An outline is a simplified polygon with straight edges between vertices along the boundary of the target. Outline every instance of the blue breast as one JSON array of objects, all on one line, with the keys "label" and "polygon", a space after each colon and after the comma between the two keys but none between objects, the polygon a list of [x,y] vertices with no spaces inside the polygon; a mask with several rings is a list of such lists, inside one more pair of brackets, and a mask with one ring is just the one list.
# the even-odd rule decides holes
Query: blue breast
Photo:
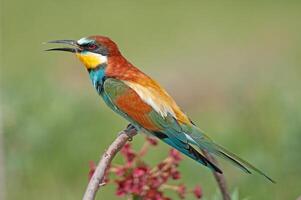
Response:
[{"label": "blue breast", "polygon": [[103,83],[105,79],[105,69],[106,65],[102,65],[98,67],[97,68],[90,71],[89,70],[89,75],[91,80],[94,87],[97,91],[100,95],[102,91],[102,89]]}]

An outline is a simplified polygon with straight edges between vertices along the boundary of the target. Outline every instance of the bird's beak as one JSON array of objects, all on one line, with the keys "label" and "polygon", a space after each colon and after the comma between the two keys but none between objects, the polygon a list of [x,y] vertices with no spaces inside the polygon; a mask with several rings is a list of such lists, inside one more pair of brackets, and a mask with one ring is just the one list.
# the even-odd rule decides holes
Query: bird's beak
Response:
[{"label": "bird's beak", "polygon": [[48,49],[45,51],[65,51],[69,52],[76,53],[80,52],[81,50],[78,45],[77,42],[78,41],[72,40],[52,40],[54,41],[50,41],[46,43],[64,44],[67,44],[73,46],[73,48],[68,47],[58,48],[54,48]]}]

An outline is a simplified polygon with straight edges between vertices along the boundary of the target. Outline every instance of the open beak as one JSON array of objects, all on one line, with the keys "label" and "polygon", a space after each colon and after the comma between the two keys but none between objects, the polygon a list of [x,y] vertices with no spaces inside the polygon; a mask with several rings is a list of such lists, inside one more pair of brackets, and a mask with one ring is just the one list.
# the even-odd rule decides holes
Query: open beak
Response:
[{"label": "open beak", "polygon": [[73,48],[66,47],[60,48],[54,48],[48,49],[45,51],[65,51],[75,53],[80,52],[81,50],[78,45],[76,41],[74,40],[53,40],[55,41],[50,41],[47,43],[63,44],[67,44],[73,46]]}]

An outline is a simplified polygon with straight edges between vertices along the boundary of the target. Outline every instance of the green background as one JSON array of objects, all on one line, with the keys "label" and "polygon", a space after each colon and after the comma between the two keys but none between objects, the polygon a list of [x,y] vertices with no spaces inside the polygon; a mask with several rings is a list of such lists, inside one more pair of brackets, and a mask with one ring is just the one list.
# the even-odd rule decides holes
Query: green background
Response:
[{"label": "green background", "polygon": [[[274,185],[257,175],[246,175],[226,162],[220,161],[231,190],[238,188],[241,196],[256,199],[274,200],[295,199],[301,194],[301,104],[301,59],[300,55],[301,51],[301,3],[297,1],[117,1],[103,1],[99,0],[79,1],[56,0],[48,1],[26,0],[27,1],[2,0],[1,11],[1,104],[3,131],[3,145],[5,160],[5,168],[6,200],[21,199],[42,200],[55,199],[80,199],[87,184],[88,160],[98,160],[100,155],[116,136],[117,132],[125,127],[126,122],[107,108],[92,87],[85,69],[73,55],[65,53],[45,52],[43,50],[54,46],[42,42],[57,39],[76,39],[93,34],[107,35],[117,42],[122,52],[131,62],[161,83],[196,123],[219,143],[236,153],[265,171],[278,182]],[[180,167],[183,177],[181,181],[189,187],[199,184],[203,187],[204,195],[209,198],[216,193],[217,188],[210,171],[188,159],[184,159]],[[150,163],[157,164],[167,153],[168,147],[161,143],[159,147],[152,150],[145,159]],[[114,186],[103,187],[97,199],[118,199],[114,195]],[[133,142],[138,149],[141,145],[144,137],[136,136]],[[120,162],[120,157],[115,162]]]}]

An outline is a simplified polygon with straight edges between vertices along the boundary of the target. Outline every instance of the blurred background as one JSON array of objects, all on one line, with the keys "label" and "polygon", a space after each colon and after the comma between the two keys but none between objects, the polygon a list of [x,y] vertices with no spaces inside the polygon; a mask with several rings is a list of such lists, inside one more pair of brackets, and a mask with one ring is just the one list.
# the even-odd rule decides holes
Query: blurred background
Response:
[{"label": "blurred background", "polygon": [[[301,194],[301,88],[301,36],[301,3],[297,1],[219,1],[104,1],[100,0],[80,1],[55,0],[51,1],[41,1],[33,0],[19,1],[1,0],[1,96],[2,134],[0,138],[0,168],[5,176],[0,181],[4,186],[2,190],[8,200],[23,199],[42,200],[59,199],[69,200],[81,198],[87,184],[88,162],[92,160],[98,160],[100,155],[116,136],[117,132],[126,126],[127,122],[109,110],[98,96],[91,85],[85,69],[73,55],[60,52],[44,52],[43,50],[54,46],[42,42],[57,39],[75,39],[94,34],[107,35],[117,42],[123,54],[134,64],[160,82],[171,94],[191,118],[216,141],[265,171],[276,180],[278,184],[271,184],[258,175],[247,175],[227,163],[221,161],[230,189],[238,188],[241,196],[256,199],[274,200],[295,199]],[[189,187],[199,183],[204,191],[204,196],[209,199],[218,191],[210,170],[201,167],[190,159],[185,159],[181,164],[180,169],[183,174],[182,181]],[[146,159],[150,163],[156,164],[167,155],[168,147],[161,142]],[[107,185],[98,195],[98,199],[115,199],[114,185]],[[140,148],[144,138],[137,135],[133,142],[135,147]],[[120,163],[120,156],[113,162]]]}]

